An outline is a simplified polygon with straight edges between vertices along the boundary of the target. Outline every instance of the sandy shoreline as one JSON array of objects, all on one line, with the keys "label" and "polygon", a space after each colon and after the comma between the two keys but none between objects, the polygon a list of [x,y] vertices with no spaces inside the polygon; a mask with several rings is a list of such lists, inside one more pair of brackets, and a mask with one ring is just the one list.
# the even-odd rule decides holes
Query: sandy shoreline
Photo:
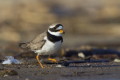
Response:
[{"label": "sandy shoreline", "polygon": [[[7,75],[7,74],[3,76],[0,77],[0,80],[12,80],[10,79],[15,80],[119,80],[120,78],[119,73],[120,75],[120,63],[110,62],[106,62],[108,63],[89,63],[73,64],[69,65],[71,66],[65,67],[57,67],[55,66],[59,64],[52,64],[52,66],[47,64],[47,66],[50,66],[43,69],[39,67],[40,66],[36,64],[32,64],[26,65],[27,64],[11,65],[4,65],[0,64],[0,73],[1,75],[1,71],[6,69],[11,70],[13,70],[17,72],[17,74],[13,75]],[[99,65],[103,65],[104,66],[99,66]]]}]

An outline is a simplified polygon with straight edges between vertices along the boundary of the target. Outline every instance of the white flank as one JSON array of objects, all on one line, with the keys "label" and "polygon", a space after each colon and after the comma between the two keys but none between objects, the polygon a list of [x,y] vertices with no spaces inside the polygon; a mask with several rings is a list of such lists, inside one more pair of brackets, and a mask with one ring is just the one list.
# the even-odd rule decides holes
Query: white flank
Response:
[{"label": "white flank", "polygon": [[45,38],[47,37],[43,38],[46,39],[46,43],[44,45],[42,48],[43,49],[37,50],[34,52],[37,53],[40,55],[45,55],[49,53],[50,54],[52,54],[56,52],[61,48],[61,43],[62,45],[61,41],[56,42],[54,43],[50,41],[47,39]]}]

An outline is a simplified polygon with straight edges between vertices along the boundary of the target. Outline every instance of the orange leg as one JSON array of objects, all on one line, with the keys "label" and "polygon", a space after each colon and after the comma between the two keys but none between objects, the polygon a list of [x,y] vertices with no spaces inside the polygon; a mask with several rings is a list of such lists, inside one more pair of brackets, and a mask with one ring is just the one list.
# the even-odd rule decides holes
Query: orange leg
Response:
[{"label": "orange leg", "polygon": [[40,61],[39,56],[38,54],[36,57],[36,58],[41,68],[45,68],[44,67]]},{"label": "orange leg", "polygon": [[57,60],[52,58],[48,58],[49,61],[56,63],[59,62]]}]

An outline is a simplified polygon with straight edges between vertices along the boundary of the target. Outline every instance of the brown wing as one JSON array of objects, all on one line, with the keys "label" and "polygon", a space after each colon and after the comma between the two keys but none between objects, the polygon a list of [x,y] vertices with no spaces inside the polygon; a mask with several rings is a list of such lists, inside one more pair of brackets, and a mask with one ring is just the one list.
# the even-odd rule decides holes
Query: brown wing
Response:
[{"label": "brown wing", "polygon": [[43,45],[44,45],[46,40],[43,38],[46,36],[46,32],[45,32],[41,34],[40,34],[34,39],[30,42],[29,43],[28,45],[31,50],[36,50],[41,49]]},{"label": "brown wing", "polygon": [[36,50],[41,49],[44,44],[46,40],[44,40],[45,35],[46,37],[46,32],[45,32],[41,34],[39,34],[39,35],[35,37],[36,38],[31,41],[26,43],[20,43],[19,46],[24,49],[27,49],[30,50],[28,49],[32,50]]}]

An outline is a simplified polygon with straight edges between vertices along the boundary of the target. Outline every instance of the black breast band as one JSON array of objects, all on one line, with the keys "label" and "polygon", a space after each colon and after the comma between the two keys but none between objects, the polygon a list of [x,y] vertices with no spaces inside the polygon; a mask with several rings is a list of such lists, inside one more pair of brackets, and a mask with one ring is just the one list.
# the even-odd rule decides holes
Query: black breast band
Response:
[{"label": "black breast band", "polygon": [[59,41],[63,42],[63,38],[61,36],[57,36],[50,34],[47,30],[47,36],[48,40],[49,40],[54,43],[58,41]]}]

